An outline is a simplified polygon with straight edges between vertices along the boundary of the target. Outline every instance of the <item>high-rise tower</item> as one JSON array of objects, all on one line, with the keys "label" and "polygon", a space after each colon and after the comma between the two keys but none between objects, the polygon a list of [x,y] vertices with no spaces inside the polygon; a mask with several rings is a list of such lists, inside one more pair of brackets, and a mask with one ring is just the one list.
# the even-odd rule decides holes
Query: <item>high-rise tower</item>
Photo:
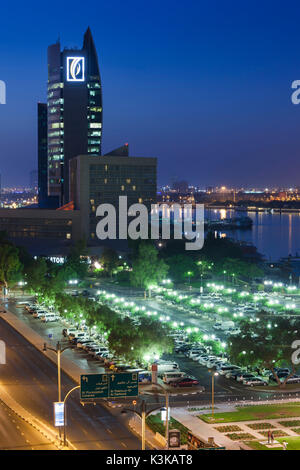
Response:
[{"label": "high-rise tower", "polygon": [[102,94],[100,74],[97,55],[90,28],[85,33],[82,49],[65,49],[61,51],[60,43],[49,46],[48,51],[48,192],[49,196],[58,196],[61,205],[69,202],[69,160],[81,154],[101,156],[102,130]]}]

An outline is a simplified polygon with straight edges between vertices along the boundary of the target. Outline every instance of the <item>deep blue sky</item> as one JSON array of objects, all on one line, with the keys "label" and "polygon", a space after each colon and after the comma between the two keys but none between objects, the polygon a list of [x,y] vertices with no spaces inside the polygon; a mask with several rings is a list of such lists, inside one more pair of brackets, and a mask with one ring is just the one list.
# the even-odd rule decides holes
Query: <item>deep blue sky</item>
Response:
[{"label": "deep blue sky", "polygon": [[60,36],[62,46],[81,46],[85,29],[90,26],[96,43],[102,75],[104,109],[104,152],[129,141],[132,154],[139,156],[157,156],[159,160],[159,183],[168,183],[173,178],[186,178],[191,182],[202,186],[218,184],[251,185],[295,185],[300,183],[300,106],[291,105],[291,81],[300,78],[300,4],[295,1],[220,1],[120,0],[26,2],[1,2],[0,55],[0,78],[7,82],[7,106],[0,105],[0,171],[4,185],[28,183],[29,173],[37,164],[36,127],[36,102],[45,100],[47,73],[46,48]]}]

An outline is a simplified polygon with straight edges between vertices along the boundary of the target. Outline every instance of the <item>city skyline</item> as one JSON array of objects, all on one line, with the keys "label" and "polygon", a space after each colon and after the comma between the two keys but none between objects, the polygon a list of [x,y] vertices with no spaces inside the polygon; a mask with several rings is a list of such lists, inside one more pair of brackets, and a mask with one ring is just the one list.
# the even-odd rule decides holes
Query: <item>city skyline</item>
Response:
[{"label": "city skyline", "polygon": [[274,0],[243,2],[222,0],[175,2],[101,1],[40,3],[17,1],[1,6],[0,51],[0,319],[0,451],[55,451],[44,456],[62,455],[61,451],[96,451],[100,462],[140,468],[151,465],[196,465],[208,451],[219,451],[300,450],[300,225],[299,138],[300,110],[299,3]]},{"label": "city skyline", "polygon": [[[296,185],[300,167],[298,133],[300,108],[291,103],[291,83],[300,77],[300,66],[297,56],[297,44],[300,40],[296,15],[277,3],[272,3],[272,16],[268,16],[268,5],[247,7],[245,12],[233,3],[226,8],[220,5],[199,5],[193,2],[187,6],[172,5],[168,0],[160,8],[156,2],[146,16],[133,0],[126,7],[118,2],[118,16],[112,7],[102,4],[93,4],[93,12],[101,11],[101,21],[92,19],[89,11],[76,15],[78,3],[73,3],[74,11],[68,11],[70,21],[66,25],[63,13],[54,26],[51,20],[40,29],[41,11],[30,13],[19,3],[20,14],[13,24],[11,5],[4,6],[5,22],[0,34],[1,78],[7,84],[7,104],[0,107],[1,128],[0,132],[1,154],[8,164],[2,172],[5,185],[25,184],[25,168],[37,168],[36,101],[44,102],[46,97],[46,47],[60,37],[61,43],[70,47],[82,44],[80,35],[90,24],[98,52],[104,92],[104,120],[103,153],[119,144],[129,141],[135,155],[145,156],[150,154],[158,157],[159,183],[183,176],[194,184],[205,185]],[[17,141],[13,140],[15,113],[22,123]],[[294,13],[300,8],[294,2]],[[26,34],[27,42],[19,41]],[[109,34],[113,25],[114,34]]]}]

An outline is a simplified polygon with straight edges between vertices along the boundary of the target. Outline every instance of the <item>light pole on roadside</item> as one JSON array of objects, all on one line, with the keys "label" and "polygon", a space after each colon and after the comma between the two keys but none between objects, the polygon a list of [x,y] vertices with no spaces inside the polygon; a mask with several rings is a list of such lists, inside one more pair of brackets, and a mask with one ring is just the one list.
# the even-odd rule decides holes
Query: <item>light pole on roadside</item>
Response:
[{"label": "light pole on roadside", "polygon": [[191,277],[192,273],[193,272],[189,271],[187,273],[189,280],[189,288],[191,291]]},{"label": "light pole on roadside", "polygon": [[203,274],[201,274],[200,277],[200,295],[204,294],[203,293]]},{"label": "light pole on roadside", "polygon": [[161,385],[162,384],[156,383],[155,386],[159,387],[164,391],[166,403],[166,412],[165,431],[165,436],[166,440],[167,450],[169,450],[169,421],[170,417],[169,404],[169,395],[168,391]]},{"label": "light pole on roadside", "polygon": [[212,419],[214,419],[214,381],[215,377],[219,375],[218,373],[213,370],[210,370],[210,372],[212,376],[212,383],[211,387],[212,397],[211,404],[212,402]]},{"label": "light pole on roadside", "polygon": [[67,447],[67,439],[66,422],[66,403],[69,396],[75,390],[80,388],[80,385],[73,387],[66,395],[63,402],[64,406],[64,446]]},{"label": "light pole on roadside", "polygon": [[[47,343],[44,343],[43,351],[45,352],[49,350],[56,353],[57,355],[57,367],[58,387],[58,402],[62,402],[61,395],[61,355],[66,349],[70,349],[74,347],[70,346],[67,346],[61,349],[61,345],[59,341],[58,340],[56,347],[56,349],[53,348],[48,346]],[[61,430],[59,427],[59,434],[61,437]]]},{"label": "light pole on roadside", "polygon": [[[136,410],[137,401],[135,399],[133,402],[134,409],[127,409],[127,411],[133,411],[134,415],[138,415],[141,419],[142,425],[142,431],[141,435],[142,439],[142,450],[145,450],[146,436],[146,418],[157,409],[161,409],[161,407],[151,410],[147,412],[145,399],[141,403],[140,411]],[[165,430],[166,448],[169,449],[169,441],[168,437],[169,433],[169,419],[170,415],[169,410],[169,395],[167,391],[159,384],[154,384],[163,389],[165,393],[166,405],[166,409]]]},{"label": "light pole on roadside", "polygon": [[58,377],[58,401],[61,402],[61,355],[65,350],[74,348],[72,347],[74,346],[67,346],[61,349],[61,345],[59,341],[58,341],[55,349],[49,346],[45,343],[44,344],[43,351],[46,352],[47,350],[51,350],[57,354],[57,359]]}]

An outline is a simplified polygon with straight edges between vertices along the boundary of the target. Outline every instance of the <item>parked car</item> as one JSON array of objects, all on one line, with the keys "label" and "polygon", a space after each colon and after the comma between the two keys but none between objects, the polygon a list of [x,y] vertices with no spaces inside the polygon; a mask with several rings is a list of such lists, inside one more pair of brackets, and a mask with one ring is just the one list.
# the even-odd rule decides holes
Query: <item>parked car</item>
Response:
[{"label": "parked car", "polygon": [[58,320],[60,318],[57,315],[53,314],[47,314],[43,316],[42,315],[41,320],[44,322],[53,322]]},{"label": "parked car", "polygon": [[243,384],[249,386],[253,387],[254,386],[266,386],[268,385],[267,381],[259,377],[253,377],[255,378],[250,378],[243,381]]},{"label": "parked car", "polygon": [[161,363],[157,363],[157,369],[158,375],[162,376],[164,373],[174,371],[179,370],[178,364],[174,362],[159,362]]},{"label": "parked car", "polygon": [[184,377],[184,378],[174,381],[173,381],[169,384],[174,387],[192,387],[198,385],[199,385],[199,381],[197,379],[188,377]]},{"label": "parked car", "polygon": [[240,370],[233,369],[235,370],[232,370],[226,373],[225,376],[227,378],[236,380],[237,376],[241,374],[241,370],[239,369]]},{"label": "parked car", "polygon": [[179,371],[175,371],[173,372],[166,372],[163,376],[163,381],[165,384],[169,384],[172,382],[185,377],[187,373]]},{"label": "parked car", "polygon": [[240,374],[236,375],[236,381],[238,382],[242,382],[242,383],[247,380],[250,379],[252,379],[256,377],[254,374],[246,372],[241,372]]},{"label": "parked car", "polygon": [[300,375],[294,375],[288,379],[286,383],[289,384],[296,383],[300,383]]},{"label": "parked car", "polygon": [[220,375],[224,375],[228,372],[235,370],[240,370],[242,369],[238,366],[229,364],[228,365],[222,366],[218,368],[217,369],[217,370]]}]

